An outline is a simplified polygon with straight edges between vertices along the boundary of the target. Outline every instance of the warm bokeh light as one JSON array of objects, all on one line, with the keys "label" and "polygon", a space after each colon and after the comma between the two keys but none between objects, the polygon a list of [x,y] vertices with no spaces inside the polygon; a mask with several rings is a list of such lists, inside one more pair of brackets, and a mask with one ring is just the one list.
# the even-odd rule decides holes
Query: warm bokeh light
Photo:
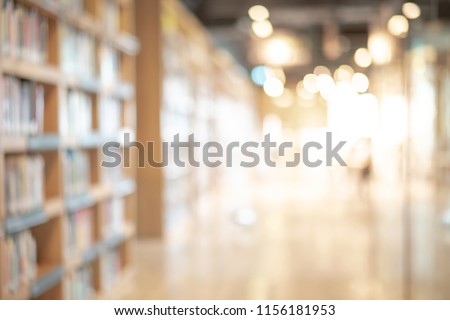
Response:
[{"label": "warm bokeh light", "polygon": [[273,27],[270,21],[268,20],[265,20],[261,21],[256,21],[252,22],[252,29],[255,35],[260,38],[266,38],[270,37],[273,33]]},{"label": "warm bokeh light", "polygon": [[249,9],[248,13],[251,19],[255,21],[260,21],[267,20],[269,17],[269,12],[267,8],[261,5],[255,5]]},{"label": "warm bokeh light", "polygon": [[372,63],[372,58],[368,49],[366,48],[360,48],[355,51],[354,58],[355,63],[360,67],[365,68],[369,67]]},{"label": "warm bokeh light", "polygon": [[280,79],[274,78],[268,78],[265,82],[263,87],[266,94],[271,97],[278,97],[282,95],[284,91],[284,85]]},{"label": "warm bokeh light", "polygon": [[307,91],[312,94],[314,94],[318,92],[319,90],[317,83],[317,76],[314,74],[306,74],[303,80],[303,85],[306,90]]},{"label": "warm bokeh light", "polygon": [[350,82],[354,73],[354,72],[353,68],[348,65],[341,65],[334,73],[334,80],[337,82]]},{"label": "warm bokeh light", "polygon": [[363,93],[367,91],[369,87],[369,80],[368,78],[365,74],[361,73],[355,73],[352,77],[352,85],[354,89],[358,92]]},{"label": "warm bokeh light", "polygon": [[283,94],[279,96],[272,99],[275,105],[281,108],[287,108],[293,105],[294,101],[294,96],[293,92],[289,89],[285,88]]},{"label": "warm bokeh light", "polygon": [[403,14],[406,18],[411,19],[417,19],[421,14],[421,10],[419,6],[415,3],[411,2],[407,2],[403,4],[402,9]]},{"label": "warm bokeh light", "polygon": [[283,37],[273,37],[267,40],[262,50],[264,50],[264,54],[267,65],[274,65],[278,66],[290,64],[295,56],[294,48],[290,45],[292,44]]},{"label": "warm bokeh light", "polygon": [[314,98],[314,94],[308,91],[304,88],[303,81],[299,81],[296,87],[296,92],[299,98],[305,100],[311,100]]},{"label": "warm bokeh light", "polygon": [[320,92],[320,95],[326,100],[328,100],[331,96],[335,87],[335,83],[333,79],[330,75],[322,74],[317,77],[317,86]]},{"label": "warm bokeh light", "polygon": [[388,63],[392,58],[392,45],[388,35],[381,31],[371,32],[368,42],[368,47],[372,58],[374,63],[380,65]]},{"label": "warm bokeh light", "polygon": [[317,66],[316,66],[314,70],[314,74],[317,75],[324,74],[331,75],[331,74],[330,70],[326,67],[321,65]]},{"label": "warm bokeh light", "polygon": [[279,79],[284,85],[286,82],[286,76],[282,68],[278,67],[266,67],[265,70],[266,74],[266,78],[275,78]]},{"label": "warm bokeh light", "polygon": [[391,34],[398,37],[404,37],[407,35],[409,28],[409,24],[407,19],[402,15],[394,15],[389,19],[388,24],[388,29]]}]

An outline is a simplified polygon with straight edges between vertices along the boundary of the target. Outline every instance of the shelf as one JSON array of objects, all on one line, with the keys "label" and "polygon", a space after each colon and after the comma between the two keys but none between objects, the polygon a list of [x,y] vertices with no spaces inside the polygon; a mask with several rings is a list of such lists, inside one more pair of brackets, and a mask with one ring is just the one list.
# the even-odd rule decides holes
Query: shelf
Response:
[{"label": "shelf", "polygon": [[57,134],[46,134],[38,136],[33,136],[29,137],[23,136],[2,136],[3,150],[6,154],[33,152],[55,151],[61,149],[72,149],[77,148],[86,149],[90,149],[102,147],[106,142],[119,142],[124,147],[122,139],[120,137],[116,137],[103,135],[97,132],[93,132],[82,137],[61,136]]},{"label": "shelf", "polygon": [[46,202],[43,208],[37,209],[31,212],[24,214],[12,216],[6,216],[4,220],[4,228],[6,235],[9,235],[17,233],[45,223],[54,218],[60,215],[63,209],[62,201],[55,199]]},{"label": "shelf", "polygon": [[30,287],[30,295],[32,299],[38,297],[44,293],[58,284],[62,280],[63,274],[63,268],[60,266],[54,266],[46,265],[39,268],[38,272],[37,279],[33,281]]},{"label": "shelf", "polygon": [[62,78],[61,72],[58,68],[51,66],[32,63],[27,62],[11,58],[6,57],[2,57],[2,73],[12,75],[22,78],[42,83],[51,84],[57,84],[61,82]]},{"label": "shelf", "polygon": [[109,249],[115,248],[120,245],[127,240],[131,238],[135,235],[135,229],[131,224],[127,224],[124,229],[123,233],[111,236],[107,239],[98,242],[98,243],[87,249],[82,253],[75,257],[72,257],[66,260],[66,268],[71,269],[75,269],[80,267],[84,265],[93,263],[101,254],[105,252]]},{"label": "shelf", "polygon": [[59,4],[57,1],[47,0],[17,0],[23,3],[34,7],[53,17],[63,21],[99,39],[103,39],[108,42],[110,42],[116,49],[134,57],[137,54],[140,48],[139,42],[136,37],[125,32],[118,32],[113,34],[105,32],[101,22],[96,20],[86,13],[74,13],[67,10],[64,6]]},{"label": "shelf", "polygon": [[44,208],[28,213],[15,216],[10,216],[5,218],[5,231],[7,235],[11,235],[31,228],[45,223],[48,221],[48,218],[44,211]]}]

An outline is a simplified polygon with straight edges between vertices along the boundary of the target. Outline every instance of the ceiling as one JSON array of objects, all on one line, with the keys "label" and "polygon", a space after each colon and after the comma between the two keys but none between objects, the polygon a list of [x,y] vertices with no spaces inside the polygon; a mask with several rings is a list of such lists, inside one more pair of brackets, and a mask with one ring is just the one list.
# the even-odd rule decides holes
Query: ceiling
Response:
[{"label": "ceiling", "polygon": [[[305,38],[309,40],[312,59],[308,65],[301,65],[288,68],[287,73],[294,72],[298,75],[299,71],[310,72],[310,68],[314,65],[323,64],[331,66],[350,62],[354,52],[357,48],[367,46],[367,38],[370,23],[380,20],[383,13],[387,10],[390,15],[400,12],[402,1],[374,0],[182,0],[186,5],[211,32],[218,45],[227,48],[246,68],[251,69],[254,65],[248,54],[252,40],[251,21],[247,13],[249,8],[257,4],[266,6],[270,13],[270,20],[275,30],[284,30],[296,36]],[[450,15],[450,0],[422,0],[416,1],[422,8],[422,19],[438,18],[449,19]],[[345,42],[345,50],[340,57],[331,60],[324,55],[323,50],[324,36],[331,31]]]}]

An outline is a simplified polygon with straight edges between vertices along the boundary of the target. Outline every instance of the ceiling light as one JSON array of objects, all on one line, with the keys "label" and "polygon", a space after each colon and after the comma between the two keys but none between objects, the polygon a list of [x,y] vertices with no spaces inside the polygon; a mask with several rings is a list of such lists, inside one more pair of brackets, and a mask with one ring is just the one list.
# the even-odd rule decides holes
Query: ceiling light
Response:
[{"label": "ceiling light", "polygon": [[319,65],[320,66],[316,66],[314,70],[314,74],[318,75],[322,74],[326,74],[331,75],[331,73],[329,69],[327,67]]},{"label": "ceiling light", "polygon": [[271,97],[278,97],[282,95],[284,91],[284,86],[280,79],[274,78],[268,78],[265,82],[263,87],[266,94]]},{"label": "ceiling light", "polygon": [[251,19],[255,21],[260,21],[267,20],[269,17],[269,12],[267,8],[261,5],[255,5],[249,9],[248,13]]},{"label": "ceiling light", "polygon": [[408,3],[404,3],[402,7],[402,11],[405,17],[409,19],[417,19],[421,14],[421,10],[419,6],[415,3],[411,2],[406,2]]},{"label": "ceiling light", "polygon": [[317,82],[317,76],[314,74],[306,74],[303,80],[303,86],[309,93],[313,94],[318,92],[319,90]]},{"label": "ceiling light", "polygon": [[360,93],[363,93],[367,91],[369,87],[369,80],[367,76],[365,74],[361,73],[355,73],[352,77],[352,85],[355,90]]},{"label": "ceiling light", "polygon": [[260,38],[266,38],[270,37],[273,33],[273,27],[270,21],[266,20],[262,20],[264,21],[256,21],[252,22],[252,29],[255,35]]},{"label": "ceiling light", "polygon": [[354,72],[353,68],[348,65],[341,65],[334,73],[334,78],[336,81],[345,82],[350,82],[354,73]]},{"label": "ceiling light", "polygon": [[406,37],[407,34],[409,29],[409,24],[407,19],[402,15],[394,15],[389,19],[388,24],[388,29],[391,34],[398,37]]},{"label": "ceiling light", "polygon": [[296,90],[298,97],[304,100],[310,100],[314,98],[314,94],[311,93],[304,88],[303,81],[299,81],[296,87]]},{"label": "ceiling light", "polygon": [[372,63],[372,58],[368,49],[366,48],[361,48],[357,49],[354,55],[354,59],[356,64],[360,67],[365,68],[369,67]]},{"label": "ceiling light", "polygon": [[384,32],[380,31],[375,31],[370,34],[368,43],[368,47],[372,58],[374,63],[379,65],[389,63],[392,58],[392,45],[390,40],[388,36]]}]

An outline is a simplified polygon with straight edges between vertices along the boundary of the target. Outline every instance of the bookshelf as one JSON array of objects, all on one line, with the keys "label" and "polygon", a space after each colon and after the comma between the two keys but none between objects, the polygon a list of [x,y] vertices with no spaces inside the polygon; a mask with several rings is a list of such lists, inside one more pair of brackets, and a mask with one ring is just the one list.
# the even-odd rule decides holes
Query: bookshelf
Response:
[{"label": "bookshelf", "polygon": [[0,98],[0,230],[0,299],[80,299],[101,298],[131,270],[130,252],[136,232],[136,175],[133,168],[117,168],[112,172],[101,167],[103,144],[110,141],[119,141],[122,154],[128,147],[121,139],[122,133],[127,132],[133,137],[136,130],[135,75],[135,61],[140,45],[134,34],[134,0],[0,0],[0,71],[1,75]]},{"label": "bookshelf", "polygon": [[[239,135],[249,124],[255,122],[254,89],[245,70],[240,69],[238,63],[229,55],[218,49],[206,29],[179,0],[162,0],[156,1],[136,0],[137,34],[141,42],[141,50],[137,59],[140,67],[137,82],[138,122],[142,120],[142,125],[138,125],[138,141],[154,141],[157,146],[162,141],[173,141],[174,134],[180,134],[180,140],[186,141],[189,134],[194,133],[196,140],[203,144],[208,141],[229,142],[223,137],[233,131],[237,137],[245,138],[249,135]],[[223,176],[228,175],[228,170],[222,168],[190,167],[185,158],[186,167],[182,168],[170,164],[164,168],[148,168],[140,169],[138,179],[138,206],[139,234],[154,237],[162,237],[166,231],[172,231],[186,226],[189,222],[217,211],[216,195]],[[160,159],[160,150],[155,150],[154,159]],[[223,118],[224,114],[234,117],[227,121]],[[241,126],[234,125],[239,121],[245,125]]]}]

